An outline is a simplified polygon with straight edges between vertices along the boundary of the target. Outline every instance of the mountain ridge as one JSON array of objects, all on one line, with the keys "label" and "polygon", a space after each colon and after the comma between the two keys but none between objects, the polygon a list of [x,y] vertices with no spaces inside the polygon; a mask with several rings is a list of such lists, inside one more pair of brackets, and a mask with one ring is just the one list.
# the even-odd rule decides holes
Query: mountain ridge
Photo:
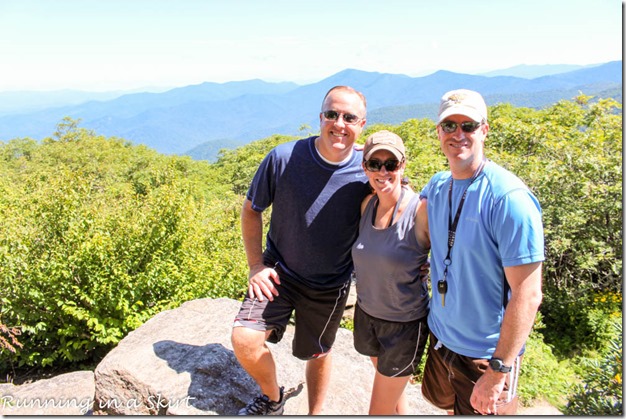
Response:
[{"label": "mountain ridge", "polygon": [[[162,93],[167,91],[196,86],[211,82],[207,82],[174,87],[155,86],[123,90],[99,91],[90,91],[66,88],[62,89],[40,91],[36,90],[14,90],[0,91],[0,115],[32,112],[46,108],[62,107],[84,103],[94,100],[109,100],[126,95],[141,93]],[[602,64],[578,65],[531,65],[521,64],[512,67],[474,74],[489,77],[504,75],[522,78],[534,78],[589,67],[597,66]],[[403,74],[398,73],[393,75],[409,77]],[[421,75],[421,78],[437,72]],[[235,80],[224,84],[238,83]],[[292,83],[287,80],[279,83]],[[342,71],[352,70],[359,71],[355,69],[347,69]]]},{"label": "mountain ridge", "polygon": [[[108,101],[92,101],[77,105],[48,109],[22,114],[0,116],[0,140],[26,136],[38,139],[51,135],[57,123],[65,116],[81,120],[80,126],[94,130],[102,135],[122,137],[135,143],[141,143],[167,154],[189,154],[198,159],[198,154],[190,151],[201,149],[201,144],[220,142],[226,149],[274,134],[299,135],[303,124],[316,128],[319,123],[319,109],[322,97],[334,85],[349,85],[364,93],[368,102],[368,123],[392,123],[392,118],[385,115],[384,108],[413,107],[423,109],[410,117],[432,117],[440,97],[445,91],[462,87],[482,92],[490,106],[503,99],[515,104],[523,102],[524,106],[537,107],[553,103],[561,99],[570,99],[584,86],[583,94],[593,94],[622,86],[622,61],[614,61],[597,66],[531,79],[509,76],[486,76],[458,73],[442,70],[420,77],[346,69],[318,82],[300,86],[292,82],[270,83],[257,79],[238,82],[218,83],[209,82],[176,88],[160,93],[136,93],[119,97]],[[215,150],[207,159],[211,160],[218,154]]]},{"label": "mountain ridge", "polygon": [[576,65],[569,65],[565,64],[553,65],[535,65],[521,64],[509,68],[479,73],[477,74],[480,75],[490,77],[504,75],[531,79],[547,75],[551,75],[563,73],[580,69],[594,67],[602,64]]}]

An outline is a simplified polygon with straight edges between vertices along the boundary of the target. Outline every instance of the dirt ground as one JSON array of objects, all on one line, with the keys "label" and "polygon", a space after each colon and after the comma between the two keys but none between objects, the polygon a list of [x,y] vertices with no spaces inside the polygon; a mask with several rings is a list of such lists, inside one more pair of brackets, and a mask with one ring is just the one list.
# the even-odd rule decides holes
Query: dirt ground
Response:
[{"label": "dirt ground", "polygon": [[535,403],[533,406],[523,407],[520,406],[518,409],[518,415],[530,416],[543,415],[562,415],[564,414],[555,407],[546,401],[541,400]]}]

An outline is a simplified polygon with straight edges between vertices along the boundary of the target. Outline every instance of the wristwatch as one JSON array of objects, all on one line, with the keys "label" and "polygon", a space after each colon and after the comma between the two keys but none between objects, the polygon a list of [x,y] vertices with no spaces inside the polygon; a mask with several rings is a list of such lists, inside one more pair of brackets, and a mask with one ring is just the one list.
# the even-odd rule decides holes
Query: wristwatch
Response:
[{"label": "wristwatch", "polygon": [[502,359],[498,358],[491,358],[489,361],[489,367],[496,372],[507,373],[511,371],[512,367],[508,366],[505,365]]}]

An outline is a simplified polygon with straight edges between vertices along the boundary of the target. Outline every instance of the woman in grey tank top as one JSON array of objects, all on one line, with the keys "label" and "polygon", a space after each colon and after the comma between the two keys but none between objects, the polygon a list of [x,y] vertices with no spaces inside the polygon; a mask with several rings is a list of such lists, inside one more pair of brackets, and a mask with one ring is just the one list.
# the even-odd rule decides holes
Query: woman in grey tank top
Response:
[{"label": "woman in grey tank top", "polygon": [[425,276],[421,268],[427,261],[430,244],[425,202],[420,202],[419,196],[401,184],[406,162],[405,148],[401,138],[390,131],[380,131],[373,134],[365,141],[363,165],[374,193],[362,202],[359,235],[352,248],[352,254],[356,276],[357,302],[354,321],[354,337],[355,347],[358,352],[370,357],[376,370],[369,411],[373,415],[415,414],[420,412],[409,412],[404,390],[408,381],[418,365],[424,352],[428,333],[426,319],[428,312],[429,295]]}]

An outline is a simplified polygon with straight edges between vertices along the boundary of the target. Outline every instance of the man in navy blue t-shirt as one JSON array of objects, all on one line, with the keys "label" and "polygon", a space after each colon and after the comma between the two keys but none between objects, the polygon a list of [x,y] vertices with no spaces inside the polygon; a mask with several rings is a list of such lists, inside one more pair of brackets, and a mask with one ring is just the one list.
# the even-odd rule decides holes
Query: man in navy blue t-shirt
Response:
[{"label": "man in navy blue t-shirt", "polygon": [[[242,209],[242,234],[249,267],[249,289],[233,327],[232,341],[235,354],[241,365],[258,382],[262,393],[241,410],[240,414],[282,414],[284,407],[283,388],[278,385],[275,362],[265,341],[278,342],[282,337],[292,313],[296,313],[293,355],[307,361],[306,374],[310,414],[320,414],[330,378],[331,364],[330,351],[341,320],[348,294],[353,267],[350,250],[358,232],[361,202],[371,189],[361,166],[362,152],[353,148],[366,122],[366,100],[362,94],[347,86],[335,86],[324,97],[320,114],[320,135],[279,145],[265,157],[254,177]],[[272,205],[269,231],[263,251],[262,212]]]}]

